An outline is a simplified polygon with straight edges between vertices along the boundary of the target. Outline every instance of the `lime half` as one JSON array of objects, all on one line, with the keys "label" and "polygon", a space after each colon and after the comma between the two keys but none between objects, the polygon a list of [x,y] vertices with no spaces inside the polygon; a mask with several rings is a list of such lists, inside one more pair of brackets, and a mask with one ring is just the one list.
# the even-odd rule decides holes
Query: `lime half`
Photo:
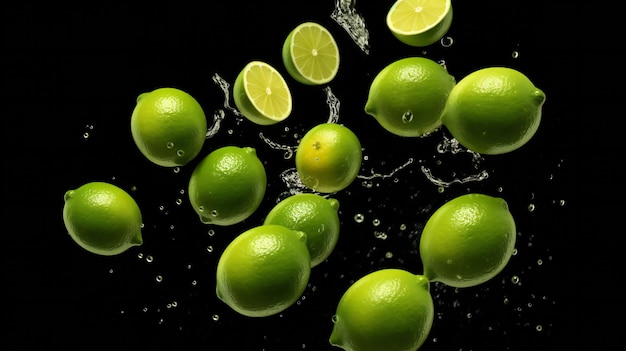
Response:
[{"label": "lime half", "polygon": [[336,75],[339,68],[340,58],[338,46],[332,35],[325,27],[313,22],[306,22],[299,25],[291,31],[284,43],[282,52],[282,56],[285,67],[290,75],[296,80],[301,83],[309,85],[319,85],[329,83]]},{"label": "lime half", "polygon": [[257,61],[252,61],[243,68],[237,77],[233,89],[233,97],[236,106],[243,115],[252,122],[262,125],[271,125],[282,121],[288,117],[292,110],[292,98],[290,90],[286,82],[280,73],[273,67],[265,62]]},{"label": "lime half", "polygon": [[451,0],[397,0],[392,6],[387,14],[386,21],[387,25],[394,36],[405,44],[418,47],[422,47],[430,45],[441,39],[446,33],[450,27],[452,20],[452,9]]}]

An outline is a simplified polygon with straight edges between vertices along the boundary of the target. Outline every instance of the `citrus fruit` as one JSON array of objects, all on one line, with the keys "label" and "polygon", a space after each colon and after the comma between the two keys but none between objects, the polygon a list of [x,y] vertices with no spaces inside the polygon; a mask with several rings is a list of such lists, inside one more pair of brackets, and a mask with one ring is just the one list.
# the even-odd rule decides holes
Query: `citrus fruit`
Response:
[{"label": "citrus fruit", "polygon": [[339,68],[340,58],[338,46],[331,33],[324,27],[317,23],[311,22],[306,22],[299,25],[290,32],[283,45],[282,52],[283,63],[289,74],[298,82],[309,85],[319,85],[329,83],[336,75]]},{"label": "citrus fruit", "polygon": [[451,26],[453,14],[451,0],[397,0],[392,6],[388,12],[386,19],[387,25],[391,32],[397,39],[406,44],[417,47],[422,47],[430,45],[440,40],[447,32]]},{"label": "citrus fruit", "polygon": [[224,146],[209,153],[196,167],[190,177],[188,192],[191,205],[203,223],[224,226],[235,224],[244,220],[254,213],[262,201],[266,190],[267,180],[265,169],[262,163],[257,156],[255,148],[250,147]]},{"label": "citrus fruit", "polygon": [[278,225],[262,225],[250,229],[238,235],[226,248],[220,257],[217,268],[216,285],[217,296],[234,310],[244,315],[252,317],[262,317],[276,314],[285,310],[298,300],[307,286],[310,274],[310,258],[306,244],[306,234]]},{"label": "citrus fruit", "polygon": [[385,67],[379,72],[371,83],[365,108],[365,112],[374,117],[383,128],[396,135],[407,137],[415,137],[424,136],[432,132],[441,126],[441,116],[450,92],[455,85],[455,80],[442,65],[429,59],[421,57],[407,57],[393,62]]},{"label": "citrus fruit", "polygon": [[361,278],[351,285],[341,298],[337,307],[336,314],[333,319],[334,325],[329,341],[333,345],[349,351],[415,351],[425,342],[432,326],[434,314],[434,308],[428,279],[421,275],[415,275],[407,271],[399,269],[382,269],[368,274]]},{"label": "citrus fruit", "polygon": [[477,193],[471,193],[454,198],[447,202],[435,211],[428,220],[423,230],[419,248],[424,270],[424,275],[432,281],[438,281],[453,287],[468,287],[477,285],[487,281],[497,275],[506,266],[513,252],[516,239],[516,226],[505,199]]},{"label": "citrus fruit", "polygon": [[239,111],[249,120],[260,125],[270,125],[275,124],[284,120],[289,116],[292,110],[292,98],[290,90],[286,82],[280,73],[273,67],[265,62],[257,61],[251,61],[240,72],[235,81],[233,89],[233,96],[235,104]]},{"label": "citrus fruit", "polygon": [[461,79],[450,94],[442,118],[442,122],[456,140],[462,145],[470,150],[483,154],[501,154],[513,151],[526,144],[536,132],[540,124],[542,107],[546,99],[544,92],[536,87],[524,74],[514,69],[505,67],[488,67],[473,72]]},{"label": "citrus fruit", "polygon": [[197,156],[203,147],[207,130],[207,121],[203,110],[197,100],[187,93],[179,89],[166,87],[143,93],[139,95],[131,117],[131,133],[135,143],[143,155],[150,161],[160,166],[168,167],[181,166],[185,165]]},{"label": "citrus fruit", "polygon": [[323,262],[332,252],[338,240],[340,229],[340,223],[338,215],[339,204],[338,200],[331,198],[328,199],[318,194],[304,193],[298,193],[282,200],[271,209],[264,220],[264,224],[273,224],[282,225],[291,229],[301,231],[307,234],[307,238],[306,242],[311,258],[311,266],[313,267]]},{"label": "citrus fruit", "polygon": [[96,254],[110,256],[122,253],[134,246],[140,246],[143,242],[141,233],[142,221],[142,215],[136,202],[126,191],[112,184],[104,182],[89,182],[75,189],[67,191],[64,195],[63,219],[70,236],[77,244],[88,251]]},{"label": "citrus fruit", "polygon": [[297,172],[303,184],[312,190],[323,193],[333,193],[344,189],[357,177],[362,161],[362,151],[360,142],[355,134],[348,128],[342,125],[334,123],[324,123],[315,126],[305,133],[296,150],[295,163]]}]

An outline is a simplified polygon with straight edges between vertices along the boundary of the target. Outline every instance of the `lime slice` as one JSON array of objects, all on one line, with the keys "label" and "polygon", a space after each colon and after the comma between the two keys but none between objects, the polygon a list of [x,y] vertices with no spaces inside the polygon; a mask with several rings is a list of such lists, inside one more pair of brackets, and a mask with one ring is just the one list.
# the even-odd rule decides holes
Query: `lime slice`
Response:
[{"label": "lime slice", "polygon": [[296,80],[301,83],[309,85],[321,85],[330,82],[337,74],[339,67],[339,50],[336,42],[330,32],[322,26],[313,22],[306,22],[299,25],[291,31],[284,43],[282,52],[283,62],[289,74]]},{"label": "lime slice", "polygon": [[387,25],[394,36],[404,43],[413,46],[421,47],[430,45],[436,42],[442,38],[448,30],[452,21],[452,9],[451,0],[397,0],[392,6],[389,11],[386,19]]},{"label": "lime slice", "polygon": [[277,123],[287,118],[290,114],[292,110],[292,97],[288,85],[280,73],[274,68],[265,62],[257,61],[252,61],[243,68],[236,79],[233,89],[233,96],[235,104],[238,109],[246,118],[255,123],[262,125],[269,125]]}]

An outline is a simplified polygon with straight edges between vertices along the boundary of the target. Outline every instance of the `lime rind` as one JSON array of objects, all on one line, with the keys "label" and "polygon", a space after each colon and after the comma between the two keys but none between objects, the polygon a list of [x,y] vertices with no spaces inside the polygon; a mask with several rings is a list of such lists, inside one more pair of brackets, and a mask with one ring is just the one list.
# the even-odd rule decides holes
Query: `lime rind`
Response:
[{"label": "lime rind", "polygon": [[283,45],[282,52],[283,62],[288,73],[297,81],[303,84],[310,85],[321,85],[326,84],[333,80],[338,72],[340,59],[338,46],[333,36],[325,27],[313,22],[306,22],[299,25],[290,32]]},{"label": "lime rind", "polygon": [[236,78],[233,90],[233,96],[235,104],[243,116],[256,124],[265,125],[270,125],[275,124],[284,120],[291,114],[292,108],[292,98],[290,90],[282,75],[273,66],[261,61],[252,61],[245,66]]}]

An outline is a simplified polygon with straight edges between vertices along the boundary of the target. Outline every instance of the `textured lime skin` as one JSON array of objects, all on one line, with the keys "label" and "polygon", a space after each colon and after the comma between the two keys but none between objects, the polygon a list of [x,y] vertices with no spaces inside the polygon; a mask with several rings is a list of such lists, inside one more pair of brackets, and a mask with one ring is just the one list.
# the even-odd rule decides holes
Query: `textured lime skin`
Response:
[{"label": "textured lime skin", "polygon": [[429,289],[429,282],[427,278],[420,275],[415,275],[402,269],[382,269],[368,274],[355,282],[344,294],[339,302],[334,320],[335,323],[329,340],[332,345],[342,348],[347,351],[415,351],[424,343],[431,329],[434,317],[434,305]]},{"label": "textured lime skin", "polygon": [[251,317],[264,317],[280,313],[295,303],[300,297],[306,288],[310,274],[310,258],[306,244],[306,234],[278,225],[262,225],[250,229],[237,236],[225,249],[218,263],[216,277],[216,291],[218,298],[239,313]]},{"label": "textured lime skin", "polygon": [[318,194],[304,193],[298,193],[282,200],[271,209],[264,220],[264,224],[273,224],[282,225],[291,229],[304,232],[307,236],[307,245],[311,258],[311,266],[314,267],[321,263],[330,256],[338,240],[340,231],[340,222],[338,214],[339,204],[338,200],[331,198],[328,199]]},{"label": "textured lime skin", "polygon": [[455,198],[445,203],[432,214],[424,227],[420,241],[420,254],[424,268],[424,275],[432,281],[438,281],[453,287],[469,287],[478,285],[491,279],[503,270],[512,255],[516,240],[516,227],[514,219],[508,208],[506,201],[501,198],[475,193],[470,193]]},{"label": "textured lime skin", "polygon": [[545,93],[536,87],[525,75],[518,71],[507,67],[488,67],[473,72],[461,79],[451,92],[442,116],[442,122],[454,138],[462,145],[471,150],[482,154],[495,155],[511,152],[518,149],[527,143],[535,134],[539,127],[542,114],[542,107],[546,99]]},{"label": "textured lime skin", "polygon": [[408,57],[393,62],[382,69],[376,76],[371,84],[364,112],[374,117],[383,128],[396,135],[407,137],[419,137],[427,135],[440,127],[442,123],[441,118],[448,96],[455,85],[455,80],[443,66],[429,59],[421,57]]},{"label": "textured lime skin", "polygon": [[83,185],[76,189],[67,191],[64,196],[63,220],[70,236],[77,244],[86,250],[95,254],[109,256],[121,254],[132,247],[141,245],[143,241],[141,233],[142,221],[141,211],[133,198],[124,190],[114,185],[103,182],[91,182]]},{"label": "textured lime skin", "polygon": [[137,102],[131,117],[131,133],[134,141],[141,153],[150,161],[160,166],[167,167],[184,166],[196,157],[202,149],[206,138],[207,126],[206,117],[202,108],[195,98],[182,90],[168,87],[156,89],[150,92],[140,94],[137,98]]}]

